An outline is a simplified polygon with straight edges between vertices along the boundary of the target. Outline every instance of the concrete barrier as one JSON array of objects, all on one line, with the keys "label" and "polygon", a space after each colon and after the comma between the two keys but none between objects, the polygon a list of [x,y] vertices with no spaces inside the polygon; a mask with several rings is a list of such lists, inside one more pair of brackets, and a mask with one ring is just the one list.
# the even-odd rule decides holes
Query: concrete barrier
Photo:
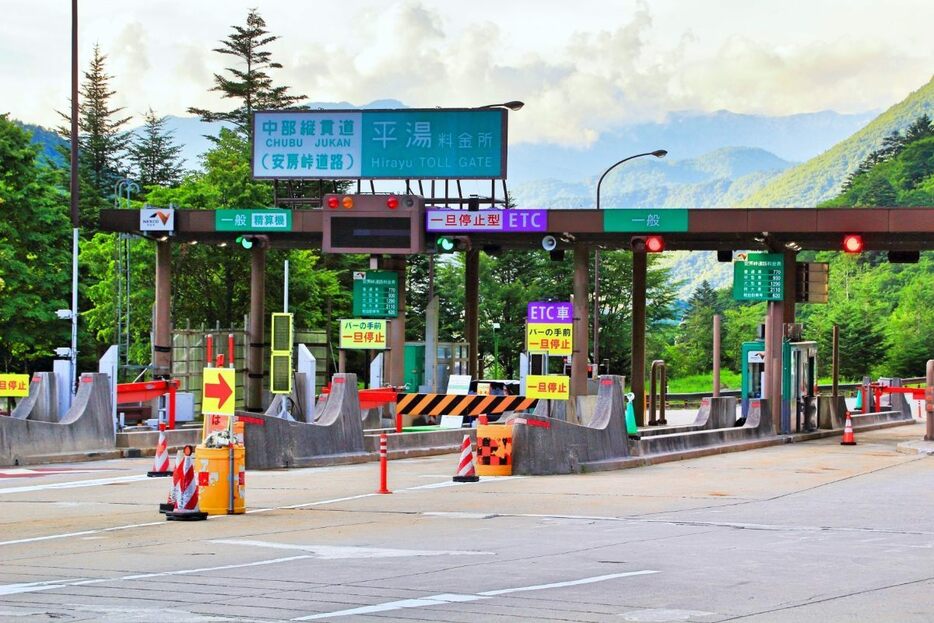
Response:
[{"label": "concrete barrier", "polygon": [[58,398],[56,390],[56,378],[52,372],[37,372],[32,375],[29,390],[29,395],[21,400],[11,413],[11,417],[18,419],[27,419],[44,422],[58,422]]},{"label": "concrete barrier", "polygon": [[109,384],[109,377],[103,373],[83,374],[70,408],[59,422],[47,422],[13,418],[0,418],[0,466],[8,466],[77,460],[115,449],[115,432],[113,423]]},{"label": "concrete barrier", "polygon": [[[676,453],[701,448],[736,443],[774,436],[766,400],[750,400],[746,423],[742,426],[733,426],[726,428],[709,429],[645,436],[635,444],[641,456]],[[726,418],[726,414],[735,413],[736,397],[720,397],[716,408],[720,413],[721,422]],[[711,414],[715,413],[712,403]]]},{"label": "concrete barrier", "polygon": [[832,430],[841,429],[845,426],[845,416],[847,409],[844,395],[839,395],[835,398],[832,396],[818,396],[818,429]]},{"label": "concrete barrier", "polygon": [[726,428],[733,428],[737,421],[736,415],[737,397],[733,396],[709,397],[702,397],[701,403],[694,421],[687,425],[656,427],[645,427],[639,430],[641,436],[645,437]]},{"label": "concrete barrier", "polygon": [[558,419],[534,415],[518,416],[514,415],[507,419],[513,426],[513,474],[531,475],[579,473],[581,463],[630,456],[624,418],[625,404],[618,376],[600,376],[597,400],[590,424],[586,426],[574,424]]},{"label": "concrete barrier", "polygon": [[239,413],[245,423],[246,469],[270,469],[361,462],[368,460],[364,448],[362,420],[359,404],[355,374],[335,374],[331,384],[331,392],[314,423],[291,421],[263,414]]}]

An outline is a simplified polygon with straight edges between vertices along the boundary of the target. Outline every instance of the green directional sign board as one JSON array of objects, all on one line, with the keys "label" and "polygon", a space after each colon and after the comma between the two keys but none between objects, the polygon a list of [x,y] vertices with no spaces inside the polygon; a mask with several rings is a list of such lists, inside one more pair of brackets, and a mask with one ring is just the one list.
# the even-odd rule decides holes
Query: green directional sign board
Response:
[{"label": "green directional sign board", "polygon": [[358,318],[395,318],[398,314],[398,273],[391,271],[361,271],[354,272],[353,291],[353,315]]},{"label": "green directional sign board", "polygon": [[333,179],[505,179],[506,173],[507,118],[504,109],[399,109],[395,110],[329,110],[256,112],[253,121],[254,137],[252,154],[253,176],[259,178]]},{"label": "green directional sign board", "polygon": [[292,231],[292,210],[278,209],[220,209],[215,211],[215,231],[244,232],[287,232]]},{"label": "green directional sign board", "polygon": [[777,301],[783,299],[784,274],[784,256],[779,253],[748,253],[746,261],[734,261],[733,296],[734,300],[757,301]]},{"label": "green directional sign board", "polygon": [[636,209],[623,208],[625,209],[607,209],[603,210],[605,232],[649,233],[688,232],[688,211],[684,209],[671,208],[651,209],[640,208]]}]

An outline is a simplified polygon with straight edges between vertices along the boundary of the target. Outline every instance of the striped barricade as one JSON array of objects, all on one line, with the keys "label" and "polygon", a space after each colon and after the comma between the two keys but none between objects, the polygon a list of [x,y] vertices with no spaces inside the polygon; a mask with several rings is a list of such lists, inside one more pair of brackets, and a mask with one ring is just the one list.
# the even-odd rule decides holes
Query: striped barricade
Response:
[{"label": "striped barricade", "polygon": [[534,408],[538,400],[522,396],[435,394],[398,394],[396,401],[396,430],[401,433],[402,425],[402,415],[439,417],[443,415],[468,416],[495,415],[510,411],[524,411]]}]

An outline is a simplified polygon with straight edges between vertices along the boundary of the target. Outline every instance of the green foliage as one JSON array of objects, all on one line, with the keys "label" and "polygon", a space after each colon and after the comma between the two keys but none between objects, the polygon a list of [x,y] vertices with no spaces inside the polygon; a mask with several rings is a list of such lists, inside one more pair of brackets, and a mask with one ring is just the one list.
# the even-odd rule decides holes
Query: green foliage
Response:
[{"label": "green foliage", "polygon": [[[668,382],[668,394],[681,393],[707,393],[712,391],[713,378],[711,373],[685,376],[669,377]],[[721,372],[721,390],[733,389],[737,390],[741,389],[741,377],[740,373],[723,369]]]},{"label": "green foliage", "polygon": [[57,190],[62,181],[61,173],[38,163],[38,147],[30,145],[29,135],[8,119],[6,115],[0,115],[0,261],[0,365],[7,371],[22,371],[50,365],[54,347],[68,345],[70,332],[69,324],[55,318],[55,310],[69,307],[70,271],[62,268],[70,265],[69,215],[66,198]]},{"label": "green foliage", "polygon": [[165,130],[166,117],[157,117],[151,108],[144,118],[144,126],[140,134],[133,139],[128,149],[128,158],[136,178],[142,188],[154,185],[172,186],[178,183],[181,177],[180,155],[183,148],[174,143],[170,131]]},{"label": "green foliage", "polygon": [[263,48],[280,38],[266,31],[266,24],[255,8],[248,12],[245,26],[232,26],[233,32],[214,51],[234,58],[240,62],[240,66],[226,68],[231,77],[215,74],[214,79],[215,86],[210,90],[220,92],[224,98],[235,99],[239,104],[233,111],[221,112],[192,107],[187,112],[200,116],[203,122],[224,121],[232,123],[243,136],[250,137],[252,133],[252,113],[256,110],[285,109],[293,106],[306,96],[288,94],[288,87],[275,85],[267,70],[283,68],[281,64],[271,60],[271,52]]},{"label": "green foliage", "polygon": [[[121,159],[130,139],[129,135],[122,129],[132,117],[120,117],[123,108],[112,108],[112,98],[115,92],[110,90],[109,83],[112,77],[106,73],[105,64],[107,57],[95,46],[89,70],[84,73],[84,82],[81,87],[79,102],[79,170],[81,187],[80,218],[83,227],[95,227],[100,209],[107,206],[106,198],[112,196],[115,182],[120,179]],[[67,125],[59,127],[59,134],[70,141],[70,116],[60,112]]]},{"label": "green foliage", "polygon": [[[858,170],[863,162],[881,147],[884,153],[898,151],[898,139],[893,140],[892,133],[898,133],[908,128],[924,115],[934,115],[934,78],[932,80],[901,102],[891,107],[858,132],[818,156],[788,170],[742,202],[742,207],[790,207],[815,205],[835,197],[846,182],[848,176]],[[873,167],[880,161],[877,157],[869,166]]]}]

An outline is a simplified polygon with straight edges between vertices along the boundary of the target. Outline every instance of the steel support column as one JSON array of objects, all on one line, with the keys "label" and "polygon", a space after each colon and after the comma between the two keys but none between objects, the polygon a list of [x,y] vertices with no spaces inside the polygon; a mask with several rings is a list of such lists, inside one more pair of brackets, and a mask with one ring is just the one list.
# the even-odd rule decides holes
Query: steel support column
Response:
[{"label": "steel support column", "polygon": [[152,360],[154,368],[153,373],[153,378],[167,378],[171,376],[172,369],[171,316],[171,244],[170,240],[156,241],[155,289],[153,350]]},{"label": "steel support column", "polygon": [[245,405],[248,410],[255,411],[262,411],[262,392],[264,360],[263,358],[265,338],[264,329],[264,316],[266,245],[261,243],[255,243],[251,251],[251,279],[249,329],[247,357],[246,395]]},{"label": "steel support column", "polygon": [[643,251],[633,251],[632,258],[632,329],[631,362],[632,391],[634,395],[633,405],[635,418],[638,426],[645,426],[645,355],[646,311],[647,261],[647,254]]},{"label": "steel support column", "polygon": [[574,396],[582,396],[587,394],[587,373],[588,355],[590,351],[588,338],[589,326],[589,296],[589,246],[582,243],[577,243],[574,248],[573,301],[573,339],[570,394]]},{"label": "steel support column", "polygon": [[[405,309],[406,287],[406,261],[404,257],[393,257],[391,258],[382,258],[380,265],[383,269],[395,271],[398,275],[398,285],[397,316],[391,320],[387,337],[389,350],[388,355],[389,360],[388,364],[384,363],[387,381],[391,386],[400,387],[405,383],[405,364],[404,360],[405,340]],[[417,388],[409,388],[410,391],[417,391]]]},{"label": "steel support column", "polygon": [[778,433],[789,432],[782,429],[781,421],[782,405],[782,372],[784,304],[780,301],[770,301],[767,305],[765,357],[766,389],[766,397],[769,403],[774,430]]},{"label": "steel support column", "polygon": [[934,441],[934,360],[928,360],[926,366],[926,389],[925,400],[926,422],[926,434],[924,439],[928,441]]},{"label": "steel support column", "polygon": [[470,249],[465,252],[465,332],[468,345],[468,372],[472,378],[479,379],[479,257],[480,250],[476,249]]}]

